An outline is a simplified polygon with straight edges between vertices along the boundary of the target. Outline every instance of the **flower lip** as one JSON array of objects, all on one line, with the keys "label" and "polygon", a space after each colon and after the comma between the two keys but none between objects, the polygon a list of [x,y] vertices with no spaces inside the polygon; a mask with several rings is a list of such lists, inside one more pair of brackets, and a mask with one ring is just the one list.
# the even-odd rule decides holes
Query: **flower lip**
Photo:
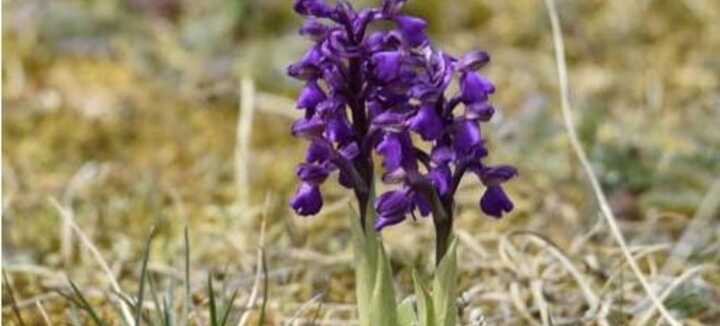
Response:
[{"label": "flower lip", "polygon": [[489,94],[494,93],[495,89],[494,85],[488,80],[480,74],[473,72],[465,73],[461,76],[460,85],[462,95],[464,103],[473,103],[487,100]]},{"label": "flower lip", "polygon": [[504,213],[508,213],[513,210],[514,206],[502,188],[498,185],[494,185],[487,188],[481,199],[480,204],[482,211],[489,215],[497,218],[501,218]]},{"label": "flower lip", "polygon": [[296,211],[296,213],[302,216],[307,216],[317,214],[320,210],[323,204],[322,197],[317,186],[302,182],[290,202],[291,207]]},{"label": "flower lip", "polygon": [[443,132],[443,121],[433,107],[426,104],[421,106],[415,116],[409,120],[409,124],[410,128],[418,133],[425,140],[434,140],[441,136]]}]

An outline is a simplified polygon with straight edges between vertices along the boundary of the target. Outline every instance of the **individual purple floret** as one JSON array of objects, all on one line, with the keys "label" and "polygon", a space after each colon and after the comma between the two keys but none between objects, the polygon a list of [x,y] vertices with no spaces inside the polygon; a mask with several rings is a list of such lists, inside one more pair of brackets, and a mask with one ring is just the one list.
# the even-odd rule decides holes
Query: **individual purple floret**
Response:
[{"label": "individual purple floret", "polygon": [[[300,32],[314,42],[302,59],[288,67],[288,75],[307,82],[296,102],[305,115],[293,124],[292,131],[295,136],[306,138],[310,143],[305,163],[300,164],[297,171],[301,183],[290,204],[299,215],[313,215],[321,209],[322,200],[318,187],[331,172],[338,171],[340,184],[355,191],[364,225],[374,170],[372,151],[382,156],[383,182],[399,186],[379,196],[373,204],[377,214],[375,225],[376,230],[401,222],[410,215],[426,216],[432,212],[439,237],[448,234],[452,224],[453,198],[462,177],[468,171],[477,175],[486,188],[480,202],[481,209],[487,214],[498,218],[513,209],[513,204],[500,186],[518,173],[512,166],[486,166],[482,161],[488,154],[479,124],[490,120],[495,111],[488,98],[496,91],[494,85],[477,71],[489,62],[489,55],[483,51],[473,51],[458,59],[433,48],[425,32],[427,23],[422,19],[401,14],[403,0],[384,0],[380,8],[368,8],[357,11],[345,0],[332,5],[322,0],[295,0],[295,12],[308,17]],[[367,26],[376,21],[394,22],[395,29],[370,31]],[[453,80],[459,84],[459,94],[445,94]],[[420,148],[423,142],[429,144],[429,152]]]}]

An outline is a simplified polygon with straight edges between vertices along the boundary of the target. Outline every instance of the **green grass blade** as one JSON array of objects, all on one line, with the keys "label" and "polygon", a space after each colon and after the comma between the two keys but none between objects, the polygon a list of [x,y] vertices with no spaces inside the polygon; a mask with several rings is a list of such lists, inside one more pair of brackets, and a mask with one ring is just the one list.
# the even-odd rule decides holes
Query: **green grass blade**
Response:
[{"label": "green grass blade", "polygon": [[163,299],[163,303],[166,307],[165,313],[166,315],[166,321],[165,325],[175,325],[177,320],[176,317],[176,311],[174,310],[175,304],[175,295],[176,281],[174,278],[170,278],[169,282],[169,286]]},{"label": "green grass blade", "polygon": [[258,322],[258,326],[264,326],[265,322],[266,314],[267,304],[269,293],[269,283],[267,263],[266,257],[263,249],[261,247],[260,252],[262,264],[263,280],[263,295],[260,310],[260,314]]},{"label": "green grass blade", "polygon": [[212,326],[218,326],[217,312],[215,298],[214,290],[213,288],[212,273],[209,273],[208,276],[208,285],[207,283],[208,288],[209,306],[208,305],[209,310],[210,320]]},{"label": "green grass blade", "polygon": [[240,289],[235,289],[231,297],[228,301],[224,306],[224,311],[223,315],[221,319],[220,325],[223,326],[227,324],[229,317],[234,307],[234,303],[236,300],[239,290]]},{"label": "green grass blade", "polygon": [[87,312],[95,323],[95,324],[100,326],[104,326],[105,324],[94,309],[89,303],[76,285],[72,280],[68,279],[68,281],[75,296],[80,304],[78,307],[79,308]]},{"label": "green grass blade", "polygon": [[190,325],[190,311],[192,308],[192,296],[190,278],[190,245],[188,232],[188,228],[189,227],[185,226],[184,231],[184,243],[185,273],[184,278],[185,298],[183,308],[183,325]]},{"label": "green grass blade", "polygon": [[144,294],[145,286],[147,278],[147,267],[149,259],[150,253],[151,244],[154,237],[156,231],[156,227],[153,227],[147,240],[145,246],[142,265],[141,269],[139,290],[138,290],[136,310],[135,317],[135,325],[139,326],[141,322],[143,313]]},{"label": "green grass blade", "polygon": [[165,296],[162,301],[164,318],[162,322],[162,325],[167,326],[173,326],[174,324],[174,316],[172,313],[172,305],[171,301],[172,299],[167,296]]},{"label": "green grass blade", "polygon": [[164,310],[163,312],[164,307],[161,303],[158,296],[155,283],[152,277],[148,275],[148,284],[150,289],[151,297],[156,308],[155,310],[156,314],[156,322],[161,325],[165,325],[164,318]]}]

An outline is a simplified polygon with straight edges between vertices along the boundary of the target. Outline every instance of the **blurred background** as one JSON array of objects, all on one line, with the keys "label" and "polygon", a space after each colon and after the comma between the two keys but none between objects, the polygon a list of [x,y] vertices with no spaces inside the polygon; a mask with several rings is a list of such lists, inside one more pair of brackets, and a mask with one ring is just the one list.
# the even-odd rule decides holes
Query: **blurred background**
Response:
[{"label": "blurred background", "polygon": [[[205,287],[208,272],[229,292],[238,290],[236,317],[259,318],[258,296],[267,298],[267,325],[351,324],[355,317],[347,209],[351,194],[329,182],[324,187],[326,206],[320,215],[310,218],[296,217],[286,204],[295,187],[294,165],[301,160],[306,145],[288,134],[291,121],[298,113],[292,104],[302,84],[285,76],[285,67],[303,54],[309,43],[296,34],[302,20],[292,12],[292,0],[3,0],[2,125],[2,263],[9,280],[3,282],[3,320],[15,322],[6,288],[11,284],[17,305],[26,322],[42,323],[42,310],[56,323],[70,319],[69,302],[53,291],[67,288],[67,277],[79,285],[107,319],[118,317],[111,307],[110,280],[65,216],[69,216],[97,249],[126,293],[136,293],[144,247],[153,226],[157,228],[149,259],[149,275],[162,290],[180,295],[184,269],[184,227],[188,227],[195,323],[206,324],[208,299]],[[686,271],[693,274],[663,299],[668,309],[691,325],[720,325],[720,272],[720,223],[720,2],[712,0],[559,0],[558,8],[565,38],[573,106],[579,133],[631,248],[647,276],[659,292]],[[434,45],[456,55],[478,47],[489,51],[493,61],[484,72],[498,85],[494,101],[500,111],[484,131],[490,142],[491,162],[516,164],[521,175],[507,186],[517,208],[502,220],[489,219],[477,207],[483,186],[467,177],[459,196],[458,231],[461,241],[461,281],[463,320],[469,324],[482,318],[491,325],[540,324],[542,301],[556,324],[596,324],[598,313],[612,325],[631,323],[638,313],[647,311],[650,304],[601,218],[587,180],[571,150],[561,119],[549,19],[541,0],[409,0],[406,11],[427,18]],[[427,275],[432,269],[432,226],[421,219],[384,230],[400,296],[411,294],[410,271],[416,266]],[[259,247],[264,247],[267,291],[255,291]],[[607,306],[602,313],[589,311],[582,282]],[[583,277],[580,281],[547,248],[551,242]],[[374,0],[350,1],[358,7],[376,4]],[[544,301],[537,298],[537,280]]]}]

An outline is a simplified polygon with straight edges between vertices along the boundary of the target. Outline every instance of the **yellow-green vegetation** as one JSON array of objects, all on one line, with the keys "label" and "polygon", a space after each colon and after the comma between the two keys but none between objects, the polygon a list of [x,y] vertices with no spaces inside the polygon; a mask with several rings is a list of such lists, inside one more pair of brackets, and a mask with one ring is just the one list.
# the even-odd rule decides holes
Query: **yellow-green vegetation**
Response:
[{"label": "yellow-green vegetation", "polygon": [[[351,193],[327,183],[324,212],[313,218],[296,217],[286,204],[295,186],[294,165],[303,158],[304,144],[288,134],[299,84],[285,77],[285,66],[301,54],[305,42],[294,32],[301,22],[291,13],[292,1],[188,0],[3,0],[2,266],[9,279],[3,282],[3,322],[19,324],[10,299],[26,324],[43,324],[44,316],[59,324],[74,318],[90,323],[93,317],[56,292],[72,295],[70,278],[102,319],[122,325],[121,299],[113,291],[112,281],[82,236],[94,245],[131,304],[138,295],[145,248],[153,226],[157,227],[148,258],[143,312],[152,320],[161,320],[165,297],[177,319],[183,319],[185,264],[184,228],[188,226],[191,322],[204,325],[223,318],[228,303],[235,303],[229,319],[236,323],[279,325],[349,325],[356,321],[348,218]],[[639,265],[671,313],[688,325],[720,325],[720,14],[720,2],[711,0],[557,1],[567,54],[572,101],[581,139]],[[409,0],[408,11],[428,17],[435,42],[453,54],[480,47],[493,55],[487,73],[498,87],[494,100],[501,113],[490,126],[491,161],[516,164],[521,175],[507,185],[517,208],[502,221],[488,218],[476,207],[482,185],[469,176],[461,187],[457,217],[460,306],[463,324],[520,325],[637,324],[646,317],[653,325],[660,317],[630,269],[600,214],[587,180],[571,150],[562,122],[549,20],[541,0]],[[400,298],[413,293],[412,268],[426,276],[432,266],[430,222],[418,219],[382,231]],[[242,78],[254,83],[251,138],[237,137]],[[236,145],[249,140],[250,156],[239,158]],[[209,274],[214,277],[215,300],[208,296]],[[249,182],[237,182],[244,170]],[[67,220],[73,219],[82,237]]]}]

